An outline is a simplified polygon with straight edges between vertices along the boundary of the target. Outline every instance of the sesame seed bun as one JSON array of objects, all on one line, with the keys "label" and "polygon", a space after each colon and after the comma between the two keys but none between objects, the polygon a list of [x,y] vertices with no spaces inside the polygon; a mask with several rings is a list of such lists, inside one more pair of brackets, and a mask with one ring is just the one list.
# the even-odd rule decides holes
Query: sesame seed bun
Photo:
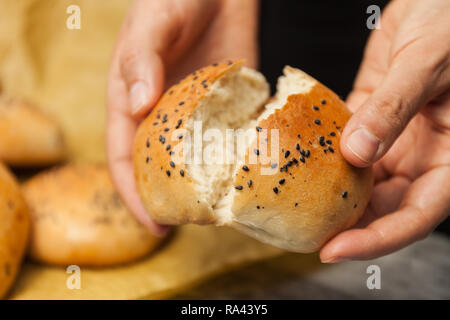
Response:
[{"label": "sesame seed bun", "polygon": [[34,260],[39,262],[66,266],[72,264],[83,266],[107,266],[130,262],[146,255],[158,245],[160,239],[153,236],[142,226],[135,219],[125,208],[114,188],[105,165],[73,164],[50,170],[39,174],[25,183],[23,187],[24,196],[30,208],[31,218],[31,234],[29,255]]},{"label": "sesame seed bun", "polygon": [[[278,83],[277,94],[269,100],[269,89],[266,81],[260,73],[242,66],[242,62],[232,63],[222,63],[204,68],[188,76],[165,93],[153,111],[140,125],[135,141],[134,158],[135,175],[139,192],[148,212],[155,221],[164,224],[176,224],[189,223],[225,225],[231,226],[259,240],[287,250],[306,253],[315,251],[337,233],[352,226],[359,219],[368,203],[373,183],[372,168],[360,169],[349,165],[340,153],[339,144],[342,131],[351,114],[339,97],[323,85],[300,70],[286,67]],[[195,123],[198,119],[202,121],[204,133],[207,129],[215,129],[224,134],[228,128],[252,129],[255,135],[250,137],[244,149],[244,156],[240,159],[237,147],[234,152],[236,160],[231,164],[215,163],[175,162],[173,152],[180,144],[174,131],[181,128],[185,130],[184,138],[195,136]],[[223,141],[207,141],[199,148],[204,152],[214,146],[222,145]],[[192,154],[192,148],[184,146],[181,155]],[[276,150],[263,160],[270,150]],[[279,138],[270,134],[276,131]]]},{"label": "sesame seed bun", "polygon": [[6,167],[0,163],[0,298],[4,297],[11,286],[19,270],[20,264],[26,247],[29,231],[29,217],[28,209],[23,198],[18,184],[15,179]]},{"label": "sesame seed bun", "polygon": [[62,132],[55,120],[42,112],[33,106],[22,101],[5,98],[0,98],[0,138],[0,160],[12,166],[42,166],[56,163],[64,159],[65,154],[65,150]]}]

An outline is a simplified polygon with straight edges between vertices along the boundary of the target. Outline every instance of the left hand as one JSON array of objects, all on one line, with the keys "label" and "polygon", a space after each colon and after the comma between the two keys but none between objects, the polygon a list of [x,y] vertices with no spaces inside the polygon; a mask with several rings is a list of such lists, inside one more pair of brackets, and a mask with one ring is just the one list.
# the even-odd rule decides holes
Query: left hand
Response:
[{"label": "left hand", "polygon": [[323,262],[337,262],[345,260],[360,260],[371,259],[391,253],[428,236],[440,222],[447,218],[450,209],[450,0],[397,0],[391,2],[383,13],[381,21],[381,29],[372,32],[353,90],[348,99],[348,106],[354,113],[343,133],[340,146],[344,157],[352,164],[358,167],[365,167],[374,164],[375,176],[375,185],[371,200],[365,214],[355,227],[339,234],[328,242],[321,250],[320,257]]}]

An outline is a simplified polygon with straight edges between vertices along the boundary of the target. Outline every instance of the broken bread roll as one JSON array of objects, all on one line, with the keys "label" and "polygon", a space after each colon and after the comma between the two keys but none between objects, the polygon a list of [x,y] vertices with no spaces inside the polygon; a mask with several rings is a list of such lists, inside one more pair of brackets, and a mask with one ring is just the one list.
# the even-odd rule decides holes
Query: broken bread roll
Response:
[{"label": "broken bread roll", "polygon": [[62,131],[55,120],[35,107],[23,101],[2,97],[0,101],[0,160],[12,166],[42,166],[56,163],[64,159],[65,155],[65,146]]},{"label": "broken bread roll", "polygon": [[0,298],[4,297],[12,285],[18,273],[20,266],[26,247],[29,234],[29,213],[18,184],[15,178],[5,166],[0,163]]},{"label": "broken bread roll", "polygon": [[[191,74],[167,91],[138,129],[134,149],[134,166],[137,189],[148,212],[153,220],[161,224],[172,225],[191,223],[231,226],[261,241],[291,251],[306,253],[318,250],[333,236],[356,223],[368,203],[373,183],[372,168],[355,168],[346,162],[339,150],[340,135],[351,113],[337,95],[320,83],[300,70],[286,67],[278,82],[276,95],[267,103],[270,88],[262,74],[242,66],[242,62],[227,62],[206,67]],[[227,134],[231,129],[237,138],[230,143]],[[221,161],[217,154],[227,158],[234,156],[234,161]],[[238,135],[239,129],[247,133],[245,139]]]},{"label": "broken bread roll", "polygon": [[31,234],[29,254],[33,260],[44,263],[57,265],[102,266],[109,266],[130,262],[149,254],[160,243],[160,239],[151,235],[129,212],[122,203],[110,179],[106,166],[98,164],[71,164],[41,173],[27,181],[23,186],[23,193],[30,208],[31,218]]}]

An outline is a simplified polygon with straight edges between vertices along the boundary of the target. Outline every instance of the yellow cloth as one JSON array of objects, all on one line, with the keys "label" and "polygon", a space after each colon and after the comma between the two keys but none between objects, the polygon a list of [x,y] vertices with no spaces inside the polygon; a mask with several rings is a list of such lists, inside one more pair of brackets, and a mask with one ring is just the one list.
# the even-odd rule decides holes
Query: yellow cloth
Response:
[{"label": "yellow cloth", "polygon": [[[106,78],[111,54],[118,30],[130,1],[122,0],[1,0],[0,5],[0,81],[5,95],[26,98],[51,114],[59,121],[64,131],[71,159],[82,161],[105,161],[104,139]],[[253,240],[232,230],[224,228],[187,226],[181,228],[170,241],[155,254],[137,263],[110,269],[81,269],[81,290],[70,290],[65,286],[68,275],[64,269],[25,263],[10,297],[14,299],[90,299],[109,298],[113,299],[160,298],[207,277],[243,263],[276,255],[281,251]],[[65,12],[69,5],[78,5],[81,10],[81,29],[69,30],[65,24],[70,15]]]}]

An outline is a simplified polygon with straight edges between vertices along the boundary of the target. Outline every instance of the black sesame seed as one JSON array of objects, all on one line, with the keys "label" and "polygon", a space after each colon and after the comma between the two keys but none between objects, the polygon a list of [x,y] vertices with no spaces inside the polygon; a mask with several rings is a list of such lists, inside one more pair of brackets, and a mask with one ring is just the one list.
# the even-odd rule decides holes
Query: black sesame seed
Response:
[{"label": "black sesame seed", "polygon": [[164,114],[163,118],[162,123],[166,123],[167,121],[167,116],[168,118],[167,114]]},{"label": "black sesame seed", "polygon": [[293,162],[292,161],[288,161],[286,165],[287,167],[291,167],[293,164]]},{"label": "black sesame seed", "polygon": [[175,167],[175,163],[172,161],[170,161],[170,165],[173,169]]},{"label": "black sesame seed", "polygon": [[180,174],[183,178],[184,177],[184,173],[185,174],[183,169],[180,170]]},{"label": "black sesame seed", "polygon": [[248,172],[249,170],[248,166],[244,165],[242,168],[243,170]]},{"label": "black sesame seed", "polygon": [[150,142],[148,138],[146,142],[146,147],[149,148],[150,146]]},{"label": "black sesame seed", "polygon": [[176,153],[174,151],[170,151],[169,154],[170,155],[174,155]]},{"label": "black sesame seed", "polygon": [[353,208],[357,208],[357,204],[354,204]]},{"label": "black sesame seed", "polygon": [[319,111],[319,107],[318,107],[314,105],[313,108],[314,110]]},{"label": "black sesame seed", "polygon": [[259,156],[260,152],[258,149],[254,148],[254,150],[253,150],[256,155]]},{"label": "black sesame seed", "polygon": [[314,120],[314,123],[317,125],[321,125],[321,121],[319,120]]},{"label": "black sesame seed", "polygon": [[272,165],[271,163],[271,168],[274,169],[279,165],[277,163],[273,163]]},{"label": "black sesame seed", "polygon": [[297,142],[296,146],[296,150],[300,150],[300,146]]},{"label": "black sesame seed", "polygon": [[166,170],[166,173],[169,178],[171,174],[170,170]]},{"label": "black sesame seed", "polygon": [[171,149],[171,145],[169,145],[171,144],[167,145],[166,150],[167,151],[169,151]]},{"label": "black sesame seed", "polygon": [[183,137],[183,135],[181,133],[178,137],[178,139],[182,139]]},{"label": "black sesame seed", "polygon": [[247,185],[248,183],[248,187],[251,187],[252,185],[252,180],[248,180]]},{"label": "black sesame seed", "polygon": [[261,132],[262,130],[262,128],[258,126],[257,125],[256,130],[257,132]]},{"label": "black sesame seed", "polygon": [[255,207],[259,210],[260,208],[259,204],[258,206]]},{"label": "black sesame seed", "polygon": [[154,122],[153,124],[154,126],[158,125],[158,122]]},{"label": "black sesame seed", "polygon": [[328,150],[332,153],[334,153],[334,149],[330,146],[329,145]]},{"label": "black sesame seed", "polygon": [[149,163],[150,159],[147,155],[146,159],[146,163]]},{"label": "black sesame seed", "polygon": [[284,156],[286,157],[284,158],[288,158],[290,154],[290,151],[288,150],[286,151]]},{"label": "black sesame seed", "polygon": [[298,160],[296,158],[292,158],[292,160],[291,161],[296,164],[298,164]]},{"label": "black sesame seed", "polygon": [[239,190],[243,190],[243,189],[242,185],[237,185],[239,186],[235,186],[235,189]]},{"label": "black sesame seed", "polygon": [[279,179],[279,184],[282,185],[285,183],[285,179],[281,179],[280,181]]},{"label": "black sesame seed", "polygon": [[166,140],[165,141],[165,136],[164,138],[161,134],[159,137],[159,141],[163,144],[164,144]]},{"label": "black sesame seed", "polygon": [[180,106],[181,106],[185,104],[185,103],[186,102],[182,101],[177,104]]},{"label": "black sesame seed", "polygon": [[321,100],[321,104],[324,105],[326,104],[326,100],[322,99],[324,100]]},{"label": "black sesame seed", "polygon": [[295,207],[299,206],[298,205],[297,201],[295,204]]},{"label": "black sesame seed", "polygon": [[279,191],[277,187],[274,187],[273,190],[275,194],[278,194]]},{"label": "black sesame seed", "polygon": [[308,159],[310,156],[310,150],[306,150],[305,155]]},{"label": "black sesame seed", "polygon": [[326,140],[326,143],[330,145],[332,144],[332,141],[330,140]]},{"label": "black sesame seed", "polygon": [[348,194],[347,190],[346,192],[345,190],[342,194],[342,198],[346,198]]},{"label": "black sesame seed", "polygon": [[302,163],[305,163],[305,158],[303,156],[299,156],[301,157],[299,158]]},{"label": "black sesame seed", "polygon": [[328,151],[329,150],[325,149],[323,150],[326,155]]},{"label": "black sesame seed", "polygon": [[181,126],[182,122],[182,121],[180,118],[177,122],[177,124],[175,128],[177,129]]},{"label": "black sesame seed", "polygon": [[339,130],[341,129],[341,126],[336,126],[336,129]]},{"label": "black sesame seed", "polygon": [[300,140],[301,136],[299,133],[297,136]]},{"label": "black sesame seed", "polygon": [[[157,114],[157,119],[160,119],[161,118],[161,115],[159,113]],[[159,111],[158,111],[159,112]]]},{"label": "black sesame seed", "polygon": [[301,149],[300,152],[301,155],[306,156],[306,153],[304,149]]}]

